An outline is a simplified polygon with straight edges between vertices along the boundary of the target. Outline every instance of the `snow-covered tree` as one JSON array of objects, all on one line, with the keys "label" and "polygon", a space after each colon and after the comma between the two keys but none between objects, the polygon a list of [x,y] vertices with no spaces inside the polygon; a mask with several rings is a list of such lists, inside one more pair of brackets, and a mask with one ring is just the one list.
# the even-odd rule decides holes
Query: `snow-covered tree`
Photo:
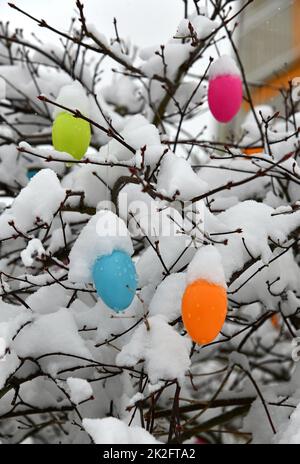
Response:
[{"label": "snow-covered tree", "polygon": [[[86,21],[84,5],[76,0],[77,16],[67,32],[12,3],[12,8],[54,34],[51,44],[0,22],[0,188],[1,192],[0,241],[0,436],[2,443],[197,443],[300,443],[300,377],[298,341],[300,297],[299,239],[300,221],[299,115],[297,87],[282,88],[280,107],[255,107],[236,40],[239,14],[252,2],[183,0],[183,20],[167,43],[141,50],[122,38],[114,21],[115,36],[110,40]],[[244,105],[250,111],[235,131],[207,130],[211,110],[218,120],[231,120],[239,106],[238,83],[243,83]],[[230,58],[221,52],[224,42],[228,43]]]}]

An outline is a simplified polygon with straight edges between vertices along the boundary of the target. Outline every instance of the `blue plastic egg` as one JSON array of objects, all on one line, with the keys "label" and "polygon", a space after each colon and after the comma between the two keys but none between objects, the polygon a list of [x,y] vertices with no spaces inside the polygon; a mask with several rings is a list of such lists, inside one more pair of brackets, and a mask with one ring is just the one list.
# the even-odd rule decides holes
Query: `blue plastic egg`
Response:
[{"label": "blue plastic egg", "polygon": [[27,176],[28,180],[31,180],[39,171],[39,169],[35,168],[31,168],[27,170]]},{"label": "blue plastic egg", "polygon": [[93,278],[96,289],[99,296],[107,306],[117,312],[122,311],[129,307],[133,300],[137,289],[137,276],[135,266],[130,256],[122,251],[116,250],[110,255],[105,255],[97,258],[93,266],[92,273]]}]

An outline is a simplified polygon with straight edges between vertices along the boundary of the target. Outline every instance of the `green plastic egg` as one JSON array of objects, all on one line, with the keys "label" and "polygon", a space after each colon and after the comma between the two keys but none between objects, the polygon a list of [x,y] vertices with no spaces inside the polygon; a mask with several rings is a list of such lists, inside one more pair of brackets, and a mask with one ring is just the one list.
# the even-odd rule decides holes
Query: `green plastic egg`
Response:
[{"label": "green plastic egg", "polygon": [[82,119],[74,117],[72,114],[65,112],[58,114],[53,124],[52,131],[52,142],[54,147],[57,151],[66,152],[72,155],[75,159],[80,160],[85,154],[89,146],[91,138],[91,133],[90,124],[86,121]]}]

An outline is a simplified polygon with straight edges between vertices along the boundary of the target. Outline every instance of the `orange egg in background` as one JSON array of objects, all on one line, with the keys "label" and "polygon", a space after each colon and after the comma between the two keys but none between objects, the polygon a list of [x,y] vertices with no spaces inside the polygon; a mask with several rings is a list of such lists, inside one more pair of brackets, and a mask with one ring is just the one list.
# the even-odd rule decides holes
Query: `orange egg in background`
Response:
[{"label": "orange egg in background", "polygon": [[281,327],[279,314],[274,314],[271,318],[271,322],[274,328],[279,331]]},{"label": "orange egg in background", "polygon": [[193,341],[199,344],[207,344],[213,341],[219,334],[224,324],[227,313],[227,294],[225,288],[219,285],[203,280],[198,280],[188,285],[183,296],[182,305],[182,317],[185,328]]},{"label": "orange egg in background", "polygon": [[248,156],[250,156],[262,153],[264,151],[263,147],[259,148],[248,148],[244,150],[244,153]]}]

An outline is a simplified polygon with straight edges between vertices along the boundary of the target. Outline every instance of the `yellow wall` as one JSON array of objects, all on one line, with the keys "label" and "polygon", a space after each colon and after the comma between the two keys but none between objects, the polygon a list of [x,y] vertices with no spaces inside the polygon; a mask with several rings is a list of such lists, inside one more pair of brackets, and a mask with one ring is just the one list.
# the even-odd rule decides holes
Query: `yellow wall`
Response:
[{"label": "yellow wall", "polygon": [[273,98],[277,96],[280,89],[289,89],[289,82],[295,78],[300,76],[300,57],[295,63],[277,77],[271,79],[267,81],[263,87],[257,88],[252,92],[252,98],[255,105],[264,103],[269,101]]}]

